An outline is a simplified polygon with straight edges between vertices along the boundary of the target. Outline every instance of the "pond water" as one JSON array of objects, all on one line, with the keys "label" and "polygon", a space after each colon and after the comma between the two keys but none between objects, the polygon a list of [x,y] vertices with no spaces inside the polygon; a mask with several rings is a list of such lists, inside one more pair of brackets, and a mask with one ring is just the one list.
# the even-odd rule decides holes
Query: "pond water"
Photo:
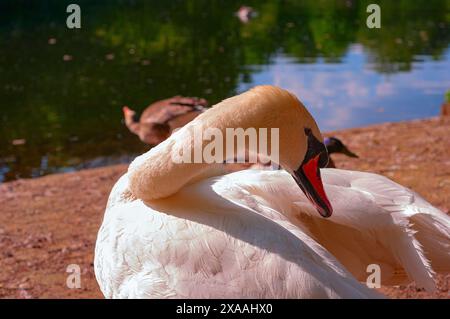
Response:
[{"label": "pond water", "polygon": [[[179,94],[205,97],[212,104],[259,84],[275,84],[292,91],[306,104],[323,131],[368,125],[383,122],[424,118],[437,115],[450,84],[450,62],[449,1],[441,0],[359,1],[355,0],[253,1],[131,1],[77,1],[82,11],[82,29],[70,31],[65,25],[67,5],[73,1],[19,1],[0,1],[0,182],[129,161],[148,148],[125,128],[120,107],[127,105],[139,111],[155,100]],[[373,2],[379,3],[382,10],[382,29],[368,29],[365,22],[367,17],[366,6]],[[243,24],[234,13],[243,4],[250,5],[258,12],[257,17]]]}]

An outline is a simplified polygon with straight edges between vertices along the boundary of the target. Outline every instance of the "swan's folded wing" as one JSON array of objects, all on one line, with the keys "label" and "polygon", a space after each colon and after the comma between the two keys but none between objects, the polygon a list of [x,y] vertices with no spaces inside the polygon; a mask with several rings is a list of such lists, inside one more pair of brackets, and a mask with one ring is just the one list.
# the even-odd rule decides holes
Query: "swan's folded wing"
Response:
[{"label": "swan's folded wing", "polygon": [[240,185],[252,194],[251,198],[257,199],[260,204],[270,207],[279,212],[305,233],[314,239],[331,253],[359,280],[365,281],[370,274],[367,269],[372,263],[381,267],[381,284],[392,285],[406,283],[414,279],[420,287],[424,287],[431,291],[434,289],[433,270],[448,272],[449,263],[449,250],[448,217],[432,206],[415,193],[397,184],[382,176],[368,173],[328,169],[323,169],[322,174],[326,191],[335,210],[331,218],[325,219],[320,217],[286,172],[268,172],[255,174],[255,180],[248,179]]},{"label": "swan's folded wing", "polygon": [[403,227],[406,231],[410,232],[415,241],[414,243],[417,247],[417,251],[423,253],[425,259],[429,260],[433,269],[438,272],[450,272],[450,218],[425,200],[418,194],[382,176],[374,175],[378,178],[365,178],[357,179],[352,182],[352,187],[369,193],[373,196],[375,203],[391,213],[398,225]]},{"label": "swan's folded wing", "polygon": [[[415,280],[419,287],[423,287],[430,291],[434,289],[433,275],[434,271],[443,272],[450,272],[450,248],[449,217],[434,207],[414,192],[382,176],[374,174],[339,170],[324,170],[324,180],[331,192],[331,201],[337,213],[330,219],[344,226],[359,230],[360,234],[355,244],[363,247],[366,252],[359,256],[373,255],[372,249],[386,253],[382,256],[387,259],[392,267],[392,284],[399,279],[402,271],[398,266],[404,269],[410,278]],[[368,243],[375,243],[375,246],[363,246]]]}]

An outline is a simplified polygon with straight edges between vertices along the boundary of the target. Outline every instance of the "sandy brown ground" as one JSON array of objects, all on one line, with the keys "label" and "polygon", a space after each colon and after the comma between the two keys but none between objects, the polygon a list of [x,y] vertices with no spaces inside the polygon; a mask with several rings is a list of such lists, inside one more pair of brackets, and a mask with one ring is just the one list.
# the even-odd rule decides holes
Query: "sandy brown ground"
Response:
[{"label": "sandy brown ground", "polygon": [[[103,215],[107,197],[114,183],[126,169],[126,165],[121,165],[66,174],[48,176],[32,180],[20,180],[0,185],[0,298],[98,298],[102,297],[95,279],[93,269],[93,254],[96,236]],[[340,138],[355,152],[359,155],[361,159],[350,159],[340,155],[334,156],[337,166],[341,168],[374,172],[385,175],[423,195],[426,199],[445,212],[450,213],[450,117],[409,122],[386,124],[335,132],[331,134]],[[427,298],[431,297],[450,298],[449,293],[450,275],[439,276],[439,292],[433,295],[415,289],[414,284],[405,287],[383,288],[383,292],[393,298]],[[66,284],[66,267],[70,264],[77,264],[82,268],[81,289],[67,289]]]}]

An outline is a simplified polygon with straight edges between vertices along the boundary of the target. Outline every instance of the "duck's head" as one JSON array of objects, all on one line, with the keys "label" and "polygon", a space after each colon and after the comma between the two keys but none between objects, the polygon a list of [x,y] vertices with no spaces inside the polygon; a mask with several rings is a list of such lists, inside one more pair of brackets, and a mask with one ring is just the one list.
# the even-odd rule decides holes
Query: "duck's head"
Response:
[{"label": "duck's head", "polygon": [[342,141],[335,137],[327,137],[329,138],[325,138],[324,143],[327,148],[329,154],[336,153],[340,153],[348,156],[354,158],[358,158],[358,155],[350,151]]}]

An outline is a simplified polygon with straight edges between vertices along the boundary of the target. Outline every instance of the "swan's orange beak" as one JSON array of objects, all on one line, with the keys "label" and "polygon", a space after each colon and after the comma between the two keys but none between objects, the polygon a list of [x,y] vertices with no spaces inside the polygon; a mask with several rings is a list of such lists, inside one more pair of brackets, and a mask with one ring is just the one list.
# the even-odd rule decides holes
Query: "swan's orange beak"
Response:
[{"label": "swan's orange beak", "polygon": [[305,128],[305,134],[307,137],[307,151],[304,160],[298,169],[293,172],[293,177],[299,186],[313,205],[314,205],[322,217],[330,217],[333,210],[325,192],[320,172],[320,167],[326,167],[329,159],[325,145],[317,139],[309,128]]},{"label": "swan's orange beak", "polygon": [[297,183],[310,201],[316,208],[322,217],[331,217],[333,209],[324,190],[323,182],[322,181],[319,167],[320,157],[322,155],[318,155],[301,165],[297,171],[295,171],[293,176]]}]

